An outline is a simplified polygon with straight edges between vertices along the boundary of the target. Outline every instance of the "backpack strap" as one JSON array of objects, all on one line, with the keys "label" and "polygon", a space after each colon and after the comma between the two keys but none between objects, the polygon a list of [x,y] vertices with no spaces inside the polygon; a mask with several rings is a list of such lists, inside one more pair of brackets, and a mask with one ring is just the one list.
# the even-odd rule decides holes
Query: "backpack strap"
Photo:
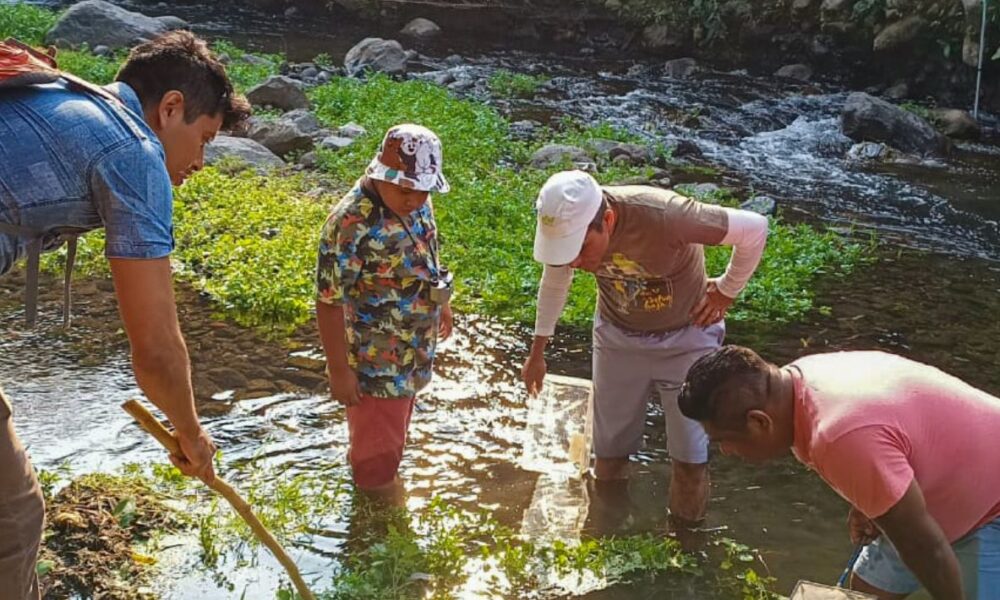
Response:
[{"label": "backpack strap", "polygon": [[[5,222],[0,222],[0,233],[6,233],[26,240],[27,268],[24,300],[26,320],[29,329],[36,324],[39,293],[40,256],[42,249],[42,242],[45,232]],[[68,245],[64,277],[64,292],[63,321],[64,327],[69,328],[71,321],[71,280],[76,256],[78,233],[66,233],[61,236],[68,241]]]}]

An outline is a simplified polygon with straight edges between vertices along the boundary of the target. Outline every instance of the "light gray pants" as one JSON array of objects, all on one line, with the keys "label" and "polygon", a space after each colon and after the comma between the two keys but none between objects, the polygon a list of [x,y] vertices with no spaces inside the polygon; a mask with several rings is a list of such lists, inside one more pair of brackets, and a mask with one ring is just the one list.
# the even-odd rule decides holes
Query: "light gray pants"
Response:
[{"label": "light gray pants", "polygon": [[672,458],[682,462],[701,464],[708,462],[708,438],[700,424],[683,416],[678,407],[679,392],[689,369],[698,358],[720,347],[725,335],[724,321],[703,328],[691,326],[661,334],[648,334],[625,331],[597,316],[593,333],[594,431],[594,451],[597,458],[623,458],[636,453],[641,448],[648,400],[652,389],[657,392],[663,408],[666,423],[667,449]]},{"label": "light gray pants", "polygon": [[44,523],[44,504],[40,488],[27,455],[14,430],[11,404],[0,387],[0,600],[35,600],[41,597],[36,574],[36,564]]}]

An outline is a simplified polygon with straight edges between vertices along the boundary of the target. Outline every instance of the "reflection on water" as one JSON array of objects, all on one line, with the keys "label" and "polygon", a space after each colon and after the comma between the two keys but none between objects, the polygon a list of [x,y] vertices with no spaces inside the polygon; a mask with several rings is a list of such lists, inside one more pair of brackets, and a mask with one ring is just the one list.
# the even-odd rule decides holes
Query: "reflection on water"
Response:
[{"label": "reflection on water", "polygon": [[[611,505],[594,503],[586,487],[519,468],[523,456],[522,431],[527,422],[526,397],[516,378],[529,335],[525,329],[500,326],[485,319],[463,319],[457,336],[443,347],[438,377],[419,402],[401,472],[410,495],[409,507],[420,508],[435,494],[467,510],[489,509],[500,522],[534,533],[546,528],[571,537],[585,511],[584,535],[616,529],[618,533],[665,532],[669,471],[661,414],[655,402],[650,405],[645,449],[638,457],[628,490]],[[997,346],[1000,280],[1000,267],[987,263],[905,254],[888,256],[877,265],[852,277],[848,288],[835,279],[823,284],[818,302],[833,307],[829,317],[817,313],[806,323],[769,331],[731,325],[730,341],[752,344],[770,358],[783,362],[810,352],[840,349],[883,348],[936,364],[995,394],[1000,390]],[[100,334],[78,326],[67,336],[46,330],[24,333],[14,317],[5,319],[0,356],[0,380],[14,398],[18,428],[40,468],[54,468],[67,459],[76,471],[111,470],[122,463],[163,459],[158,449],[117,406],[135,392],[123,348],[108,347],[98,366],[78,366],[94,353],[81,349],[82,341]],[[707,528],[726,528],[725,534],[759,549],[786,594],[797,579],[834,582],[852,550],[844,526],[846,507],[821,481],[790,459],[757,469],[722,456],[713,458],[713,495]],[[236,403],[230,413],[208,418],[207,425],[223,450],[224,472],[253,459],[280,478],[325,470],[331,478],[348,478],[345,456],[347,434],[342,407],[325,397],[284,394]],[[350,523],[325,522],[291,550],[305,573],[326,583],[350,532]],[[549,370],[584,377],[589,376],[587,337],[570,335],[557,338]],[[250,598],[269,598],[280,570],[263,554],[258,567],[231,570],[229,579]],[[171,598],[190,598],[190,589],[203,590],[205,598],[231,598],[206,575],[192,569],[182,583],[165,576]],[[641,585],[594,593],[593,598],[652,598],[662,581],[645,590]],[[175,561],[197,555],[189,541],[169,553]],[[567,510],[557,515],[538,511],[542,500]]]}]

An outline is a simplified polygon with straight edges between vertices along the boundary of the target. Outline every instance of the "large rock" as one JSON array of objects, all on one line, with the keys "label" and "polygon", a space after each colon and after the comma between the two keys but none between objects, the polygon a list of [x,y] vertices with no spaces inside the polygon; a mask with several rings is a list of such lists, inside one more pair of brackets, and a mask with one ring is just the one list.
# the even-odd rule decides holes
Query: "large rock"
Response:
[{"label": "large rock", "polygon": [[792,79],[799,81],[808,81],[812,76],[812,70],[809,66],[802,64],[791,64],[780,68],[773,74],[777,77]]},{"label": "large rock", "polygon": [[248,130],[247,137],[259,143],[277,155],[283,155],[296,151],[307,151],[313,147],[314,143],[312,133],[301,129],[294,120],[280,119],[276,120],[256,120]]},{"label": "large rock", "polygon": [[283,76],[273,76],[248,91],[246,97],[253,105],[262,106],[270,106],[287,111],[297,109],[308,108],[309,104],[301,83],[289,77]]},{"label": "large rock", "polygon": [[407,55],[400,43],[394,40],[386,40],[379,38],[366,38],[353,47],[347,54],[345,58],[345,68],[349,76],[355,77],[367,70],[387,73],[391,75],[398,75],[406,73],[407,63]]},{"label": "large rock", "polygon": [[952,138],[974,140],[980,137],[980,127],[976,120],[965,110],[944,108],[934,110],[933,114],[938,130],[947,136]]},{"label": "large rock", "polygon": [[541,148],[533,154],[530,160],[531,167],[540,168],[546,168],[561,164],[566,161],[574,163],[593,163],[593,159],[584,149],[574,146],[555,144],[551,144]]},{"label": "large rock", "polygon": [[882,29],[875,38],[873,44],[873,51],[882,52],[903,48],[919,37],[926,25],[926,21],[918,15],[911,15]]},{"label": "large rock", "polygon": [[281,120],[292,123],[305,133],[312,135],[317,134],[321,132],[322,127],[316,116],[311,112],[305,109],[297,109],[288,112],[281,116]]},{"label": "large rock", "polygon": [[689,77],[698,71],[699,67],[695,59],[689,58],[681,58],[668,61],[664,64],[664,76],[677,79],[684,79]]},{"label": "large rock", "polygon": [[441,34],[441,29],[437,24],[430,20],[423,18],[417,18],[410,21],[400,32],[401,35],[421,41],[427,41],[436,37]]},{"label": "large rock", "polygon": [[102,45],[112,48],[132,46],[139,41],[152,39],[174,28],[182,27],[187,24],[175,17],[167,18],[155,18],[121,8],[103,0],[85,0],[70,7],[62,16],[46,36],[46,44],[64,43],[75,46],[86,44],[92,47]]},{"label": "large rock", "polygon": [[205,162],[210,165],[214,164],[227,157],[234,157],[256,168],[260,171],[264,171],[274,167],[279,167],[285,164],[283,160],[258,142],[245,138],[241,138],[223,135],[219,135],[209,144],[205,148]]},{"label": "large rock", "polygon": [[841,123],[844,134],[856,141],[867,141],[884,142],[902,151],[921,154],[947,154],[952,146],[949,141],[932,127],[928,122],[916,115],[890,103],[861,92],[855,92],[848,97],[841,115]]},{"label": "large rock", "polygon": [[170,30],[185,29],[189,27],[189,24],[183,19],[176,16],[168,15],[166,16],[154,17],[158,20]]}]

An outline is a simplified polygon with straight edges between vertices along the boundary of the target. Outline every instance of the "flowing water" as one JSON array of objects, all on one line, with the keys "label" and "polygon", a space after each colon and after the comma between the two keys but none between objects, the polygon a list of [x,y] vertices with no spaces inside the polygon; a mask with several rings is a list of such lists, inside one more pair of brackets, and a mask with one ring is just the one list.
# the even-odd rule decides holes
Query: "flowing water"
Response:
[{"label": "flowing water", "polygon": [[[592,122],[607,121],[657,141],[691,140],[720,174],[704,180],[777,198],[787,217],[843,228],[873,229],[882,243],[878,262],[843,280],[820,278],[817,304],[832,308],[789,326],[731,324],[729,341],[751,345],[778,362],[824,350],[883,348],[932,363],[995,394],[1000,393],[1000,318],[1000,151],[997,118],[985,116],[986,134],[981,143],[961,145],[953,158],[899,165],[866,165],[844,158],[851,143],[840,132],[837,115],[849,91],[828,83],[792,84],[741,72],[704,71],[683,82],[659,76],[659,65],[620,58],[481,49],[453,39],[428,50],[421,61],[427,69],[453,68],[442,58],[456,50],[462,53],[461,67],[479,84],[468,93],[485,97],[484,81],[498,68],[545,74],[552,79],[534,100],[494,101],[513,118],[550,120],[566,114]],[[487,507],[505,524],[519,525],[539,488],[539,474],[520,469],[520,432],[526,423],[525,396],[516,379],[530,331],[465,316],[455,338],[444,346],[435,380],[419,401],[402,470],[413,508],[437,495],[466,508]],[[64,335],[51,328],[25,333],[11,312],[18,302],[9,291],[0,318],[0,382],[14,398],[18,428],[38,467],[51,469],[67,461],[77,473],[114,469],[122,463],[162,459],[160,453],[117,406],[137,392],[123,344],[88,344],[97,333],[84,325]],[[784,594],[800,577],[832,584],[851,552],[845,526],[846,504],[791,459],[753,468],[724,457],[713,458],[713,490],[708,527],[728,527],[727,535],[759,549]],[[206,420],[230,467],[257,457],[285,474],[333,469],[331,477],[345,477],[346,428],[342,408],[321,395],[284,394],[236,403],[233,409]],[[280,50],[301,61],[323,51],[336,57],[369,31],[345,26],[332,34],[306,22],[269,19],[182,7],[169,10],[197,23],[202,30],[265,50]],[[628,496],[611,508],[591,501],[580,529],[599,533],[612,521],[620,532],[663,531],[669,467],[660,412],[650,405],[646,449],[637,458]],[[186,577],[166,576],[159,583],[165,598],[271,597],[278,572],[265,558],[262,568],[234,569],[230,574],[236,595],[189,565],[190,540],[182,540],[171,558]],[[293,554],[308,576],[325,581],[349,534],[350,523],[334,522],[294,547]],[[589,378],[589,339],[579,333],[556,341],[549,372]],[[661,598],[663,584],[641,584],[592,593],[591,598]]]}]

